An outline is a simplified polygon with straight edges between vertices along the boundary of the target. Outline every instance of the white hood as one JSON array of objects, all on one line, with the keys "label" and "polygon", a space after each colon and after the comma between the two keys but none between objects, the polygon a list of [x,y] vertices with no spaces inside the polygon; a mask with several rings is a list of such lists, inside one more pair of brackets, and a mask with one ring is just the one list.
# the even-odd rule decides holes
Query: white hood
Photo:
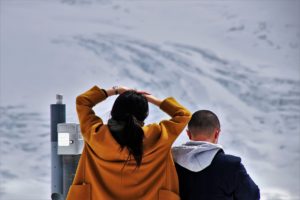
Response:
[{"label": "white hood", "polygon": [[173,146],[172,150],[174,161],[181,166],[191,171],[196,172],[197,172],[201,171],[210,165],[217,152],[221,149],[222,149],[222,146],[218,144],[214,144],[209,142],[199,141],[190,141],[180,146],[174,147]]}]

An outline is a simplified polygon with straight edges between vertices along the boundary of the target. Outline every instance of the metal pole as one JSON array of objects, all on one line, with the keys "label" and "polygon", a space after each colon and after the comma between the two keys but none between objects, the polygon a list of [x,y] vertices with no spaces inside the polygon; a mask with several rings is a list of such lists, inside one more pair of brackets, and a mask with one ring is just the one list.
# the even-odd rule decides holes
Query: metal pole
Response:
[{"label": "metal pole", "polygon": [[82,155],[63,155],[63,194],[64,198],[66,198],[70,187],[72,183],[76,173],[76,171],[80,157]]},{"label": "metal pole", "polygon": [[82,138],[79,125],[74,123],[61,123],[57,125],[58,137],[58,155],[62,155],[63,168],[62,166],[63,178],[63,197],[66,198],[70,187],[72,183],[76,173],[76,171],[83,147],[83,138]]},{"label": "metal pole", "polygon": [[66,121],[66,108],[65,104],[62,103],[63,97],[62,95],[56,95],[56,100],[57,100],[56,104],[51,104],[50,106],[51,120],[51,194],[51,199],[54,200],[59,200],[63,199],[63,176],[62,171],[63,167],[62,156],[57,153],[58,148],[57,125],[59,123],[65,123]]}]

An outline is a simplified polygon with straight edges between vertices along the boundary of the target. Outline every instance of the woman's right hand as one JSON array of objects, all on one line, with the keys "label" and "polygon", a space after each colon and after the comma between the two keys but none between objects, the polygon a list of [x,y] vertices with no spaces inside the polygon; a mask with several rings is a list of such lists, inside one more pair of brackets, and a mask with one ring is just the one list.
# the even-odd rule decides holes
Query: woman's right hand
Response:
[{"label": "woman's right hand", "polygon": [[149,102],[159,107],[162,101],[163,100],[161,100],[147,92],[148,91],[136,91],[139,93],[145,96],[148,101]]},{"label": "woman's right hand", "polygon": [[148,101],[149,102],[159,107],[162,102],[163,101],[154,96],[148,93],[147,94],[143,94],[146,98]]}]

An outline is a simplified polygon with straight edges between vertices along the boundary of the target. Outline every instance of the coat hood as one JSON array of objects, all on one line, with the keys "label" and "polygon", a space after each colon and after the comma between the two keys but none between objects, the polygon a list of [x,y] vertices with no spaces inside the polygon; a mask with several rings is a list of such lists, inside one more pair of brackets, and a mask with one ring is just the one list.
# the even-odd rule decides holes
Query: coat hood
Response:
[{"label": "coat hood", "polygon": [[210,165],[213,159],[217,153],[222,147],[221,145],[203,141],[190,141],[180,146],[173,147],[172,150],[174,161],[181,166],[189,170],[194,172],[198,172],[203,170]]}]

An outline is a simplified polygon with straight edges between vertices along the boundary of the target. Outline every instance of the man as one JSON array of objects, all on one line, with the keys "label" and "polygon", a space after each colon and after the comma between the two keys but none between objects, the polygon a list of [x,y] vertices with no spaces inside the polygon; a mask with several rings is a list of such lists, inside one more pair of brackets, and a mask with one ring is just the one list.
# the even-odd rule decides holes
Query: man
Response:
[{"label": "man", "polygon": [[234,156],[225,154],[221,146],[217,144],[220,132],[220,124],[217,116],[213,112],[206,110],[201,110],[194,113],[188,125],[187,133],[190,139],[187,143],[172,149],[179,180],[180,190],[180,195],[182,200],[244,200],[255,200],[260,199],[260,194],[258,186],[253,181],[247,173],[246,170],[241,162],[241,158]]}]

